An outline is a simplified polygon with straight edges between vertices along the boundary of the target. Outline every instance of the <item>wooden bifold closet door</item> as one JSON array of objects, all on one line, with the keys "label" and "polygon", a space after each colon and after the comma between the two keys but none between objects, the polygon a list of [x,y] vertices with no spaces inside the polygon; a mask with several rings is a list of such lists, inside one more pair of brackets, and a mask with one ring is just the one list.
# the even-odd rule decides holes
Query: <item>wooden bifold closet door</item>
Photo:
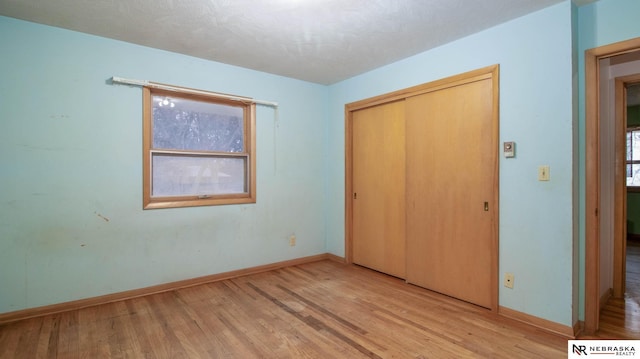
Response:
[{"label": "wooden bifold closet door", "polygon": [[347,184],[348,229],[347,258],[354,263],[405,279],[411,283],[494,310],[498,307],[498,94],[498,67],[494,66],[352,104],[347,105],[348,119],[347,137],[350,160],[347,170],[351,180]]}]

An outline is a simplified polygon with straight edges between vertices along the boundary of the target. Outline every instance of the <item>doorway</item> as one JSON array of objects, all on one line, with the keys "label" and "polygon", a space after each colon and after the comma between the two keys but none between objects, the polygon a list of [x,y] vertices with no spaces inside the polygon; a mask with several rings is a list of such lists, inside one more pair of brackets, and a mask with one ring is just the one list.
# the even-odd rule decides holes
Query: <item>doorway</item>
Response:
[{"label": "doorway", "polygon": [[615,78],[615,126],[617,130],[615,134],[616,151],[615,158],[616,165],[614,190],[615,194],[615,206],[616,210],[615,223],[616,232],[613,241],[613,298],[624,298],[627,292],[626,288],[627,274],[627,242],[640,238],[640,111],[640,67],[640,50],[628,54],[617,56],[612,59],[621,58],[631,60],[627,62],[620,62],[627,67],[627,71],[639,71],[634,74]]},{"label": "doorway", "polygon": [[[612,285],[614,290],[622,290],[624,280],[616,269],[622,268],[624,260],[626,232],[625,184],[621,179],[625,177],[625,144],[620,139],[626,127],[618,115],[618,124],[613,131],[606,132],[607,118],[611,121],[617,116],[606,116],[606,100],[601,94],[600,88],[603,84],[602,69],[610,59],[640,50],[640,38],[588,50],[585,54],[586,74],[585,116],[586,120],[586,151],[585,238],[585,313],[584,330],[586,334],[594,334],[598,330],[600,321],[600,310],[607,297],[603,295],[603,289],[608,283],[602,283],[612,277],[606,274],[609,269],[614,277]],[[608,183],[606,176],[607,172],[606,168],[616,172],[615,179]],[[607,241],[612,242],[611,256],[606,253]],[[611,149],[615,146],[614,155],[607,155],[607,148]],[[620,96],[615,100],[620,101]]]}]

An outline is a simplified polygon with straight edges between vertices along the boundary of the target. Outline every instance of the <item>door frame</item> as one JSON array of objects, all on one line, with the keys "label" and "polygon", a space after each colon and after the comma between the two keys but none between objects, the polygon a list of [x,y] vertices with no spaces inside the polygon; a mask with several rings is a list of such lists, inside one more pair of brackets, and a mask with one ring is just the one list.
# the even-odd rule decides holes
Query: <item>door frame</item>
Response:
[{"label": "door frame", "polygon": [[[600,114],[599,77],[600,69],[599,60],[626,53],[640,50],[640,38],[638,38],[590,49],[585,51],[585,262],[584,266],[585,276],[585,302],[584,333],[593,334],[598,330],[599,324],[600,298],[599,290],[600,286],[600,223],[599,218],[600,198]],[[614,212],[614,222],[616,237],[624,230],[624,219],[619,218],[623,214],[618,207]],[[621,181],[617,180],[615,185],[619,187]],[[622,189],[617,189],[615,193],[621,193]],[[623,228],[619,228],[622,223]]]},{"label": "door frame", "polygon": [[[492,79],[493,99],[493,122],[496,142],[499,142],[499,65],[497,64],[475,70],[400,90],[350,103],[345,105],[345,263],[353,263],[353,177],[353,112],[362,109],[386,103],[405,99],[409,97],[485,79]],[[495,221],[494,226],[495,237],[492,244],[493,248],[493,255],[491,267],[492,287],[493,296],[490,310],[497,313],[498,309],[499,273],[498,275],[499,249],[499,183],[499,163],[496,163],[496,186],[493,210]],[[495,143],[496,152],[499,144]],[[497,162],[501,156],[496,155]]]},{"label": "door frame", "polygon": [[628,85],[640,84],[640,73],[624,76],[615,78],[615,120],[616,136],[615,143],[616,147],[615,188],[615,224],[613,272],[613,297],[618,298],[623,298],[626,291],[626,248],[627,230],[626,226],[627,212],[626,159],[627,150],[626,145],[627,115],[626,111],[627,103],[627,94],[626,89]]}]

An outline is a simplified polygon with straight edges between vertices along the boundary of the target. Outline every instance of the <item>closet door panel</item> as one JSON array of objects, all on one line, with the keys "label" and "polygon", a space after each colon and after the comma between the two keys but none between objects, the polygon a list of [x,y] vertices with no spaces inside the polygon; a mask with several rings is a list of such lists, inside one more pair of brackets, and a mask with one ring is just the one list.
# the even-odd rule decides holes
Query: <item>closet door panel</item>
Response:
[{"label": "closet door panel", "polygon": [[354,112],[352,117],[353,185],[352,249],[354,263],[395,276],[404,278],[406,273],[405,240],[405,136],[404,101],[397,101],[359,110]]},{"label": "closet door panel", "polygon": [[407,280],[411,283],[488,308],[492,307],[497,292],[495,273],[497,251],[496,212],[494,208],[497,204],[497,128],[494,122],[492,80],[485,79],[411,97],[406,100],[406,110],[407,222]]}]

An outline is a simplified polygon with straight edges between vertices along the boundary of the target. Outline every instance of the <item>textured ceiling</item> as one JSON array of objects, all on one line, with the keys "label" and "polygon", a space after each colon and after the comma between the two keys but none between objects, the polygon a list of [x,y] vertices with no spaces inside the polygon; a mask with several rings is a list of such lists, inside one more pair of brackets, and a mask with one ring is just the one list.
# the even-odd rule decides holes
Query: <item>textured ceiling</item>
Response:
[{"label": "textured ceiling", "polygon": [[[248,68],[322,84],[331,84],[438,46],[523,15],[566,0],[268,0],[0,0],[0,15],[51,25]],[[576,0],[587,4],[592,0]]]}]

